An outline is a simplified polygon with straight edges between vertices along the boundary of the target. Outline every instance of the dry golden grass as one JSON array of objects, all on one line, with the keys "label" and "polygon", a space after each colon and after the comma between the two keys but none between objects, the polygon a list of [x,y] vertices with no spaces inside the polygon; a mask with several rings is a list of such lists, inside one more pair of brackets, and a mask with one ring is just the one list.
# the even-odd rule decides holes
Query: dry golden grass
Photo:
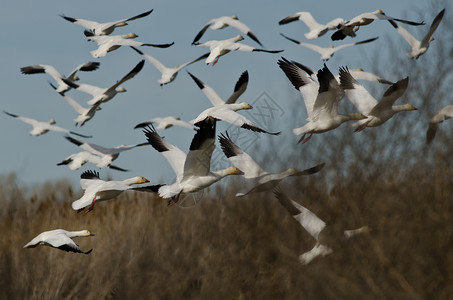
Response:
[{"label": "dry golden grass", "polygon": [[[46,186],[28,199],[17,192],[18,204],[6,212],[0,221],[1,231],[5,234],[0,241],[1,256],[0,269],[2,281],[0,295],[2,299],[278,299],[410,299],[418,298],[447,299],[453,294],[453,252],[451,248],[453,237],[452,170],[448,166],[438,165],[430,171],[422,168],[407,170],[406,176],[397,178],[379,177],[337,181],[330,196],[324,186],[322,173],[283,184],[285,192],[292,198],[305,205],[331,225],[352,228],[368,224],[374,231],[349,241],[329,256],[317,259],[305,266],[298,264],[298,255],[312,248],[315,242],[303,229],[280,205],[270,192],[239,198],[233,197],[234,185],[225,190],[218,188],[196,206],[190,208],[166,207],[166,201],[149,194],[134,192],[125,193],[114,200],[98,203],[90,214],[77,213],[70,208],[70,203],[81,191],[73,192],[67,183],[61,182]],[[70,253],[46,247],[23,249],[23,245],[40,232],[61,227],[70,230],[91,229],[97,236],[75,239],[83,250],[94,249],[90,255]],[[14,182],[8,181],[9,187],[14,186]]]}]

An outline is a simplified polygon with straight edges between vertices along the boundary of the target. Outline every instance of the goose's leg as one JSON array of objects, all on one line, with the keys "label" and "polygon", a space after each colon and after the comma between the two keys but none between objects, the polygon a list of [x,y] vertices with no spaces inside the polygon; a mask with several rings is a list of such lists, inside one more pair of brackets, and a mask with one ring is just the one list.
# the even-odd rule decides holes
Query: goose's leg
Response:
[{"label": "goose's leg", "polygon": [[95,199],[96,201],[95,197],[92,202],[92,203],[85,212],[86,214],[93,210],[94,209]]},{"label": "goose's leg", "polygon": [[170,206],[176,204],[179,200],[181,193],[180,191],[176,196],[172,197],[171,200],[169,200],[167,205]]},{"label": "goose's leg", "polygon": [[299,140],[297,143],[298,144],[305,138],[306,132]]},{"label": "goose's leg", "polygon": [[366,122],[357,127],[354,131],[355,132],[359,132],[365,129],[369,123],[371,121],[367,121],[369,122]]}]

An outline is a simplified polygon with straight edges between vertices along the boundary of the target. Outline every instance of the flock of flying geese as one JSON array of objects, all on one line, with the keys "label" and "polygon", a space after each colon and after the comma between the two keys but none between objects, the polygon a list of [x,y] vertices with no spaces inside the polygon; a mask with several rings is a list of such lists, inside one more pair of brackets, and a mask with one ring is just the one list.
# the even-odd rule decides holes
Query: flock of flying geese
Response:
[{"label": "flock of flying geese", "polygon": [[[249,130],[265,134],[277,135],[281,132],[270,132],[258,126],[237,111],[251,109],[251,104],[236,101],[246,89],[248,82],[248,72],[244,71],[235,85],[233,94],[224,101],[214,89],[189,72],[191,78],[210,101],[212,105],[189,122],[171,116],[153,119],[137,124],[135,128],[142,128],[148,142],[132,145],[122,145],[112,148],[108,148],[74,139],[70,134],[88,137],[54,125],[55,121],[42,122],[10,113],[5,113],[32,126],[31,135],[40,135],[50,131],[66,132],[66,139],[83,150],[64,159],[57,165],[68,165],[71,170],[76,170],[89,161],[100,168],[108,167],[120,171],[128,171],[113,164],[121,152],[149,144],[167,159],[176,176],[175,183],[150,185],[146,178],[138,176],[119,181],[107,181],[100,179],[98,172],[89,170],[82,173],[80,183],[84,193],[82,197],[72,202],[72,208],[79,212],[93,210],[95,203],[114,198],[125,191],[130,190],[157,193],[171,205],[176,204],[182,195],[200,191],[229,175],[239,175],[244,179],[244,188],[235,195],[241,197],[252,193],[272,190],[283,207],[317,240],[314,248],[298,257],[301,263],[306,264],[317,256],[330,254],[333,250],[329,242],[326,224],[307,208],[288,198],[277,185],[287,177],[316,174],[324,167],[324,163],[302,170],[291,168],[278,173],[267,172],[248,154],[234,143],[227,132],[220,134],[218,139],[221,149],[233,166],[213,172],[210,167],[211,156],[215,148],[216,132],[216,123],[222,121]],[[195,59],[174,67],[167,67],[155,58],[137,48],[144,46],[167,48],[174,43],[158,44],[138,42],[135,33],[120,35],[111,35],[117,27],[127,26],[127,22],[148,16],[152,10],[130,18],[104,23],[65,16],[61,18],[83,27],[87,40],[95,42],[99,47],[90,53],[95,58],[100,58],[123,46],[129,46],[143,58],[128,74],[107,88],[102,88],[78,82],[77,72],[95,71],[99,66],[99,62],[89,62],[78,65],[66,78],[51,65],[34,65],[21,68],[23,74],[46,73],[54,79],[53,89],[63,97],[78,114],[74,121],[80,127],[93,118],[99,109],[118,94],[126,91],[121,85],[138,74],[147,60],[162,74],[158,82],[162,86],[174,81],[179,71],[193,63],[204,60],[206,64],[216,65],[220,57],[234,51],[279,53],[284,50],[267,50],[240,43],[245,35],[261,46],[261,42],[251,30],[235,16],[224,16],[208,21],[195,37],[192,44],[201,47],[207,47],[210,51]],[[334,75],[325,64],[317,71],[300,63],[283,58],[278,60],[278,65],[295,88],[300,91],[308,116],[304,125],[293,130],[294,135],[301,136],[298,143],[307,143],[313,135],[333,130],[345,122],[355,120],[356,131],[381,125],[398,112],[416,110],[412,104],[394,105],[395,101],[403,95],[409,84],[409,78],[401,79],[395,83],[360,69],[340,68],[338,75]],[[415,26],[425,24],[391,17],[379,10],[362,14],[349,20],[338,18],[325,24],[318,24],[309,12],[299,12],[280,20],[280,26],[300,19],[310,30],[304,34],[306,39],[315,39],[333,30],[331,39],[335,41],[355,36],[358,29],[377,20],[387,20],[411,46],[408,57],[417,59],[427,51],[434,32],[443,18],[444,9],[435,17],[425,37],[420,42],[397,22]],[[71,231],[58,229],[41,233],[27,244],[23,248],[45,245],[63,250],[88,254],[92,251],[82,251],[71,238],[94,235],[89,230]],[[157,130],[163,130],[175,125],[196,131],[187,154],[158,134]],[[320,53],[322,60],[327,61],[336,51],[352,46],[372,42],[378,37],[326,49],[281,35],[288,40]],[[230,26],[243,33],[230,39],[199,42],[208,29],[218,30]],[[453,116],[453,104],[442,109],[432,117],[427,134],[427,143],[432,141],[439,123]],[[361,79],[390,85],[379,101],[360,84]],[[65,93],[72,89],[89,94],[93,97],[87,102],[88,107],[84,107]],[[338,104],[345,95],[359,112],[338,114]],[[344,231],[340,235],[345,239],[370,230],[366,225],[357,229]]]}]

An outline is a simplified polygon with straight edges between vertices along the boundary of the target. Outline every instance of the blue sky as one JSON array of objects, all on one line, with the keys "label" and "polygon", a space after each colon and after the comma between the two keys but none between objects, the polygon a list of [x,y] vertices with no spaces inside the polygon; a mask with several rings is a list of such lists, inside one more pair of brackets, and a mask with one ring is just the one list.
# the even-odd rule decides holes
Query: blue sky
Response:
[{"label": "blue sky", "polygon": [[[128,26],[116,29],[115,34],[136,33],[139,41],[150,43],[176,42],[172,47],[165,49],[141,47],[142,51],[156,57],[167,65],[176,65],[206,53],[206,48],[192,46],[191,42],[200,29],[212,18],[227,15],[236,15],[249,26],[267,49],[285,49],[281,54],[253,53],[231,53],[221,58],[214,68],[199,61],[186,69],[215,89],[221,97],[228,98],[241,72],[248,70],[250,78],[247,91],[240,97],[241,101],[266,103],[267,97],[273,100],[276,115],[263,121],[269,130],[282,130],[282,135],[273,138],[283,140],[296,140],[290,129],[304,123],[305,111],[298,93],[290,84],[283,72],[278,68],[277,61],[281,56],[306,64],[316,69],[323,66],[318,54],[292,43],[280,36],[280,32],[299,41],[307,41],[302,34],[308,31],[302,21],[280,26],[277,21],[295,12],[308,10],[321,24],[339,16],[347,20],[361,13],[382,9],[389,15],[419,21],[417,11],[425,9],[425,4],[411,0],[389,1],[258,1],[110,1],[26,1],[2,2],[0,22],[3,32],[0,79],[2,84],[1,110],[45,121],[54,118],[58,125],[86,135],[93,135],[92,139],[75,138],[107,147],[145,142],[145,137],[141,130],[133,130],[136,124],[155,117],[174,115],[188,121],[210,106],[209,102],[185,71],[180,72],[175,81],[161,88],[157,82],[160,73],[148,62],[137,76],[123,85],[128,90],[102,106],[102,110],[82,128],[74,126],[75,111],[46,83],[52,79],[45,74],[25,75],[20,73],[20,67],[37,64],[50,64],[66,75],[79,63],[98,60],[101,64],[97,71],[79,73],[80,81],[104,87],[108,86],[128,73],[142,58],[131,49],[123,47],[99,59],[93,59],[89,53],[96,45],[85,40],[82,27],[63,20],[58,14],[98,21],[110,21],[127,18],[154,8],[150,16],[130,22]],[[77,185],[83,169],[98,169],[89,163],[75,172],[56,164],[80,149],[66,140],[62,134],[51,132],[38,137],[28,136],[29,126],[2,113],[0,117],[2,148],[0,175],[17,174],[19,183],[33,184],[66,177]],[[371,70],[374,47],[385,47],[384,36],[392,36],[402,44],[400,55],[404,55],[408,47],[387,22],[375,22],[369,26],[361,28],[356,39],[346,39],[335,44],[348,43],[378,36],[382,38],[373,43],[349,48],[337,53],[326,65],[335,72],[341,66]],[[126,173],[105,169],[99,170],[102,178],[122,179],[140,174],[154,182],[170,181],[175,177],[165,159],[151,147],[147,146],[122,153],[114,164],[133,171]],[[182,128],[172,128],[160,132],[168,141],[187,151],[193,135],[192,131]],[[234,37],[238,32],[230,27],[215,31],[207,31],[201,41]],[[244,132],[244,143],[256,139],[260,149],[267,152],[264,141],[251,132]],[[67,94],[85,106],[90,97],[77,91],[71,91]],[[324,46],[332,44],[329,33],[319,39],[308,41]],[[290,112],[295,109],[301,110],[301,118],[293,119]],[[229,127],[219,123],[218,134]],[[243,42],[255,46],[259,46],[247,37]],[[434,16],[430,15],[423,19],[429,24]]]}]

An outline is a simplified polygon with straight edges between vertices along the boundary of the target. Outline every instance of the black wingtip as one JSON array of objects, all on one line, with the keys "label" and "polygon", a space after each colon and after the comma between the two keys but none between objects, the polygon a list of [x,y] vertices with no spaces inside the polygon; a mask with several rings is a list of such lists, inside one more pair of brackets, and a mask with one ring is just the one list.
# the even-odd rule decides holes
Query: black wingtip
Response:
[{"label": "black wingtip", "polygon": [[84,145],[84,143],[76,139],[72,138],[73,137],[66,135],[68,136],[65,136],[66,139],[71,142],[78,146],[81,146],[83,143]]},{"label": "black wingtip", "polygon": [[100,173],[92,170],[87,170],[82,173],[80,178],[83,179],[100,179],[99,174]]},{"label": "black wingtip", "polygon": [[137,52],[138,54],[143,55],[144,55],[144,53],[138,49],[133,46],[130,46],[130,48],[131,48]]},{"label": "black wingtip", "polygon": [[204,87],[204,83],[188,71],[187,72],[190,76],[195,82],[200,89],[203,89]]}]

